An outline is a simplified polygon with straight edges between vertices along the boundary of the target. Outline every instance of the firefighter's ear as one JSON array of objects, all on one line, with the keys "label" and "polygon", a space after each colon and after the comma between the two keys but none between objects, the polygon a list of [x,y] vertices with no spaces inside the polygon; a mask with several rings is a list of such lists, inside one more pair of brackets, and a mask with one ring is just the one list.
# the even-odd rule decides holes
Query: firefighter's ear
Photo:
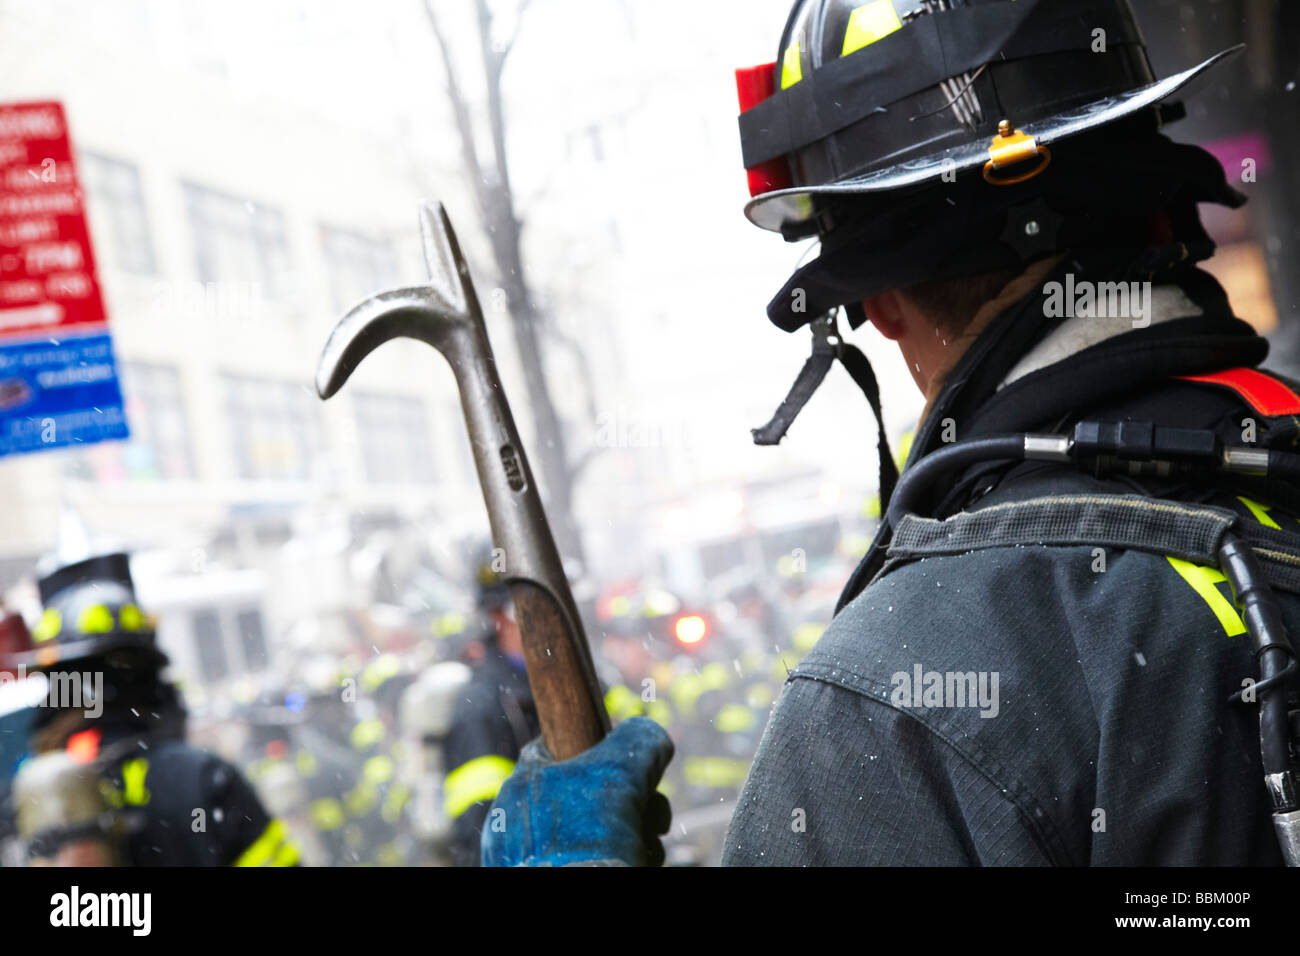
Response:
[{"label": "firefighter's ear", "polygon": [[887,340],[896,341],[903,337],[906,331],[905,311],[898,292],[891,290],[868,296],[862,300],[862,306],[868,320]]}]

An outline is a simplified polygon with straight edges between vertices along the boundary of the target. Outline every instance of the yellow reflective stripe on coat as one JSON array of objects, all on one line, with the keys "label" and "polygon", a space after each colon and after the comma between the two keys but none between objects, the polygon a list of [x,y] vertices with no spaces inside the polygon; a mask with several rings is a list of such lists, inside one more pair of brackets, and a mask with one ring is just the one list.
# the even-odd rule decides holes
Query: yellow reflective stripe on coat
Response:
[{"label": "yellow reflective stripe on coat", "polygon": [[123,782],[123,798],[126,805],[142,806],[148,804],[151,796],[145,785],[149,764],[147,760],[142,758],[125,761],[121,767],[121,774]]},{"label": "yellow reflective stripe on coat", "polygon": [[379,794],[377,788],[364,779],[344,795],[344,805],[349,816],[356,817],[362,817],[368,815],[379,802]]},{"label": "yellow reflective stripe on coat", "polygon": [[651,701],[647,708],[646,715],[666,730],[672,722],[672,714],[671,709],[666,702],[659,700]]},{"label": "yellow reflective stripe on coat", "polygon": [[817,622],[806,622],[795,627],[792,639],[795,650],[804,653],[810,652],[820,639],[825,631],[825,625]]},{"label": "yellow reflective stripe on coat", "polygon": [[688,785],[702,787],[729,787],[742,785],[747,777],[750,765],[748,761],[733,758],[713,757],[691,757],[686,759],[683,770],[683,778]]},{"label": "yellow reflective stripe on coat", "polygon": [[455,819],[475,804],[495,798],[502,784],[514,769],[515,762],[499,755],[486,755],[466,762],[448,774],[444,782],[445,811],[448,818]]},{"label": "yellow reflective stripe on coat", "polygon": [[350,737],[351,744],[356,749],[363,750],[383,740],[386,732],[382,719],[372,718],[360,722],[353,727]]},{"label": "yellow reflective stripe on coat", "polygon": [[314,827],[319,830],[330,831],[336,830],[344,824],[346,816],[341,803],[335,798],[322,798],[312,802],[309,807],[309,816]]},{"label": "yellow reflective stripe on coat", "polygon": [[293,866],[298,862],[299,856],[297,849],[288,839],[287,829],[279,819],[273,819],[262,833],[239,857],[232,865],[238,867],[260,867],[264,866],[281,867]]},{"label": "yellow reflective stripe on coat", "polygon": [[409,788],[401,784],[396,784],[387,791],[381,810],[381,818],[386,822],[391,824],[399,821],[405,807],[409,801],[410,793]]},{"label": "yellow reflective stripe on coat", "polygon": [[305,777],[314,776],[317,770],[317,762],[315,757],[311,752],[299,749],[295,756],[295,763],[298,773]]},{"label": "yellow reflective stripe on coat", "polygon": [[1238,500],[1242,502],[1250,511],[1257,522],[1267,527],[1280,530],[1280,526],[1268,513],[1269,507],[1253,500],[1242,496],[1238,496]]},{"label": "yellow reflective stripe on coat", "polygon": [[618,722],[641,713],[641,698],[624,685],[614,685],[605,693],[604,702],[607,711],[610,717],[614,722]]},{"label": "yellow reflective stripe on coat", "polygon": [[714,720],[715,729],[723,733],[733,733],[749,731],[757,726],[758,718],[749,707],[737,704],[728,704],[720,710]]},{"label": "yellow reflective stripe on coat", "polygon": [[1171,556],[1166,556],[1169,562],[1179,574],[1196,592],[1210,608],[1229,637],[1237,636],[1246,632],[1246,628],[1236,608],[1231,601],[1220,592],[1216,585],[1227,581],[1225,576],[1218,570],[1193,564]]}]

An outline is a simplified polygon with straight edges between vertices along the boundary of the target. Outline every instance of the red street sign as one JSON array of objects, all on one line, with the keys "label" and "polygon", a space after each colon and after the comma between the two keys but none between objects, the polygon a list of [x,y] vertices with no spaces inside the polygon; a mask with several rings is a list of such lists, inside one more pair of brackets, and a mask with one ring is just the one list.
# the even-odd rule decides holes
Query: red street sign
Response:
[{"label": "red street sign", "polygon": [[129,437],[101,290],[97,278],[84,209],[84,196],[77,177],[63,107],[55,102],[0,104],[0,457]]},{"label": "red street sign", "polygon": [[96,273],[85,214],[83,193],[77,176],[64,110],[57,101],[0,105],[0,340],[65,334],[74,326],[79,331],[106,323],[106,312]]}]

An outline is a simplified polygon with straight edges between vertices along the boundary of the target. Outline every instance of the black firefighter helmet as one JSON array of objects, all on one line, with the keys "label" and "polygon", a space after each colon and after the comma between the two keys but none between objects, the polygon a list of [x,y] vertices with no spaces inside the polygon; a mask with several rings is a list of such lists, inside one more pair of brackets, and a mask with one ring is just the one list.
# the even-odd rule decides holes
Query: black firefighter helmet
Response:
[{"label": "black firefighter helmet", "polygon": [[[1214,64],[1241,49],[1233,47],[1164,80],[1154,78],[1129,0],[797,0],[785,26],[775,64],[737,71],[742,149],[752,197],[745,210],[751,222],[795,240],[817,234],[822,240],[822,258],[804,267],[768,308],[771,320],[790,332],[836,306],[845,306],[854,328],[864,319],[856,303],[874,291],[999,269],[1098,239],[1096,223],[1085,234],[1056,233],[1056,219],[1086,212],[1100,195],[1109,208],[1149,214],[1190,179],[1203,201],[1240,202],[1219,187],[1223,170],[1205,153],[1176,152],[1155,130],[1182,112],[1165,101]],[[1007,209],[1033,202],[1036,229],[1008,231]],[[1061,217],[1058,200],[1073,196],[1078,204]],[[788,301],[795,288],[803,290],[792,310]]]},{"label": "black firefighter helmet", "polygon": [[474,580],[476,604],[479,610],[488,613],[505,609],[511,601],[510,589],[506,579],[504,550],[495,548],[490,542],[483,542],[475,547],[474,572]]},{"label": "black firefighter helmet", "polygon": [[136,656],[143,662],[160,667],[168,660],[157,646],[155,624],[138,606],[127,554],[116,553],[88,558],[57,569],[39,580],[38,587],[44,611],[32,634],[30,649],[9,655],[11,665],[30,668],[51,669],[71,662],[123,652]]}]

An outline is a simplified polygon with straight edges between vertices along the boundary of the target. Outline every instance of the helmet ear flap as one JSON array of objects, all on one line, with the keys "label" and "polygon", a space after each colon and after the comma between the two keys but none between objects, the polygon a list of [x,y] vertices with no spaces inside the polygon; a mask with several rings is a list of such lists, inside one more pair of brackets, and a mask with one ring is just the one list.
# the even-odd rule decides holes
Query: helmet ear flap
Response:
[{"label": "helmet ear flap", "polygon": [[843,307],[845,315],[851,329],[855,330],[867,322],[867,318],[864,307],[860,301],[855,301],[845,304]]}]

